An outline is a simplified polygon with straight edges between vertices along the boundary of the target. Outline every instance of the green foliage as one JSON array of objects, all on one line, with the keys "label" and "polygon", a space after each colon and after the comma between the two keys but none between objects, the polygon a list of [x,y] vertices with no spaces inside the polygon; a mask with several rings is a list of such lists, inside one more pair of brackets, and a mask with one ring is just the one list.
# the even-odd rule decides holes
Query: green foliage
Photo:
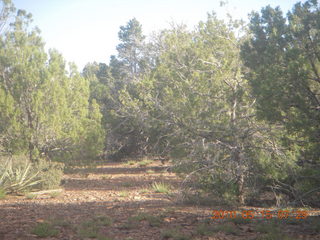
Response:
[{"label": "green foliage", "polygon": [[81,224],[78,229],[78,235],[83,238],[97,238],[99,235],[99,228],[94,221],[88,221]]},{"label": "green foliage", "polygon": [[6,197],[6,191],[4,189],[0,188],[0,200],[3,199],[7,198]]},{"label": "green foliage", "polygon": [[124,182],[126,183],[123,183],[120,185],[126,188],[132,187],[133,185],[133,184],[129,182]]},{"label": "green foliage", "polygon": [[212,227],[214,226],[212,226],[204,223],[199,225],[198,225],[196,229],[196,233],[199,235],[205,236],[212,235],[216,232],[216,229]]},{"label": "green foliage", "polygon": [[144,167],[152,163],[153,161],[148,159],[144,159],[146,160],[143,160],[137,163],[139,167]]},{"label": "green foliage", "polygon": [[36,169],[38,169],[39,173],[38,177],[39,177],[41,181],[38,185],[40,189],[52,189],[56,188],[60,185],[63,175],[64,163],[50,162],[42,159],[41,158],[36,165]]},{"label": "green foliage", "polygon": [[[239,21],[220,21],[213,12],[192,30],[183,25],[175,25],[158,33],[148,44],[145,39],[140,23],[134,18],[119,30],[118,56],[111,56],[109,64],[99,63],[87,64],[81,75],[74,64],[67,65],[61,54],[54,50],[45,51],[44,43],[37,28],[30,29],[31,15],[22,10],[16,11],[11,1],[2,0],[0,18],[0,79],[0,154],[12,155],[27,154],[30,162],[13,167],[7,164],[0,167],[0,187],[6,192],[15,192],[34,188],[56,188],[62,176],[63,165],[54,162],[62,162],[67,166],[92,164],[92,160],[107,155],[115,160],[130,156],[138,157],[145,156],[171,157],[177,173],[184,178],[183,188],[209,192],[229,203],[243,203],[256,197],[268,187],[277,195],[285,194],[292,203],[318,204],[319,182],[320,83],[319,6],[318,1],[312,0],[296,4],[285,18],[279,8],[266,7],[259,13],[253,12],[250,17],[249,34]],[[157,192],[169,193],[170,187],[162,183],[153,183],[152,188]],[[147,159],[136,164],[142,167],[152,163]]]},{"label": "green foliage", "polygon": [[[272,166],[273,158],[284,158],[280,151],[274,129],[263,122],[259,122],[255,116],[254,101],[250,94],[250,88],[247,81],[241,74],[243,67],[240,57],[240,40],[235,37],[236,22],[227,23],[217,19],[214,14],[209,14],[206,22],[200,22],[197,28],[193,31],[188,31],[185,26],[175,26],[171,29],[161,32],[157,44],[158,48],[157,65],[153,72],[136,84],[139,91],[133,93],[129,90],[122,91],[120,96],[123,106],[120,110],[123,116],[134,117],[133,121],[138,122],[148,134],[148,142],[163,153],[171,155],[181,174],[189,177],[185,183],[211,191],[231,202],[235,200],[243,204],[246,196],[245,189],[258,184],[250,179],[252,175],[264,175],[259,158],[263,154],[270,157],[264,159],[264,163],[268,167]],[[278,172],[282,169],[278,166],[273,168]]]},{"label": "green foliage", "polygon": [[89,107],[88,119],[86,119],[84,128],[85,128],[84,136],[86,136],[82,142],[81,140],[79,147],[81,149],[78,154],[80,154],[78,158],[85,159],[90,159],[95,158],[101,154],[104,146],[105,131],[104,130],[101,123],[102,115],[100,112],[99,106],[96,101],[97,100],[93,99]]},{"label": "green foliage", "polygon": [[129,81],[134,81],[139,73],[143,71],[144,63],[143,59],[144,43],[145,36],[142,35],[142,27],[140,23],[134,18],[128,22],[126,26],[121,26],[118,35],[121,42],[117,47],[118,55],[121,62],[121,74],[127,77]]},{"label": "green foliage", "polygon": [[100,106],[103,114],[103,121],[105,128],[108,132],[105,144],[109,157],[115,159],[120,159],[130,155],[145,153],[144,149],[146,148],[147,138],[142,125],[132,116],[122,114],[122,109],[125,103],[120,95],[122,91],[128,91],[135,96],[139,92],[135,85],[148,69],[149,62],[147,56],[145,43],[141,25],[136,19],[132,19],[124,26],[120,27],[119,35],[120,44],[117,46],[118,56],[111,56],[109,66],[101,63],[88,64],[83,71],[85,78],[90,81],[90,85],[91,99],[95,99]]},{"label": "green foliage", "polygon": [[144,220],[148,222],[150,226],[154,227],[158,227],[162,225],[163,221],[162,217],[161,216],[151,215],[147,213],[139,213],[138,215],[134,216],[129,219],[131,221],[142,221]]},{"label": "green foliage", "polygon": [[236,226],[229,224],[221,224],[217,226],[216,227],[216,231],[219,232],[219,231],[229,234],[237,234],[239,231]]},{"label": "green foliage", "polygon": [[7,193],[13,194],[37,190],[50,189],[57,188],[60,184],[61,179],[63,174],[63,164],[59,163],[51,162],[41,159],[36,163],[31,163],[25,156],[21,155],[22,156],[15,156],[6,160],[3,159],[2,161],[6,161],[0,166],[0,187]]},{"label": "green foliage", "polygon": [[151,187],[152,187],[153,191],[155,191],[157,193],[162,193],[169,194],[171,191],[172,187],[166,183],[162,182],[154,182]]},{"label": "green foliage", "polygon": [[38,196],[36,194],[28,193],[24,196],[28,199],[34,199]]},{"label": "green foliage", "polygon": [[71,228],[72,230],[73,227],[71,223],[66,220],[62,218],[54,218],[50,221],[52,224],[52,225],[60,227],[69,228]]},{"label": "green foliage", "polygon": [[[20,9],[16,15],[11,17],[6,32],[0,37],[0,70],[1,74],[0,81],[0,150],[9,154],[17,154],[27,152],[31,161],[35,162],[44,156],[51,159],[66,161],[80,156],[93,158],[100,154],[103,147],[105,134],[101,126],[101,117],[100,110],[95,101],[89,102],[89,82],[78,73],[75,66],[71,64],[68,70],[62,56],[55,50],[50,50],[48,55],[45,51],[44,44],[37,28],[29,30],[31,15]],[[0,22],[10,15],[14,15],[14,9],[11,9],[10,1],[3,3],[6,10],[1,12]]]},{"label": "green foliage", "polygon": [[[317,191],[316,189],[319,184],[319,161],[320,157],[319,126],[320,117],[319,106],[320,80],[319,76],[320,63],[319,52],[320,48],[319,7],[318,0],[311,0],[295,4],[292,10],[285,17],[279,7],[275,8],[268,6],[262,9],[261,13],[253,12],[250,18],[250,35],[247,41],[242,46],[241,53],[245,64],[249,69],[246,75],[252,88],[252,94],[257,100],[256,108],[258,117],[272,124],[283,127],[279,133],[279,138],[283,147],[287,149],[286,153],[292,161],[298,163],[300,167],[283,179],[287,187],[284,191],[288,191],[288,186],[295,190],[295,196],[289,196],[299,202],[301,197],[310,204],[317,204],[315,200]],[[318,174],[313,173],[311,178],[300,177],[305,175],[309,168]]]},{"label": "green foliage", "polygon": [[120,229],[128,230],[138,228],[138,222],[130,219],[124,223],[120,226]]},{"label": "green foliage", "polygon": [[105,216],[101,215],[103,216],[98,216],[93,219],[93,220],[97,225],[104,226],[108,226],[112,225],[113,221],[112,218],[108,217],[109,216]]},{"label": "green foliage", "polygon": [[109,239],[106,237],[102,236],[99,232],[100,227],[105,226],[110,226],[113,222],[111,218],[107,216],[98,216],[93,219],[85,222],[81,224],[78,228],[78,235],[82,238],[90,238],[105,239]]},{"label": "green foliage", "polygon": [[20,165],[14,165],[12,159],[8,159],[5,164],[0,167],[0,186],[2,190],[6,193],[19,193],[30,190],[33,187],[40,183],[41,181],[39,178],[39,171],[33,171],[31,162],[26,161]]},{"label": "green foliage", "polygon": [[119,197],[128,197],[129,195],[130,194],[126,191],[123,191],[119,193]]},{"label": "green foliage", "polygon": [[31,233],[36,235],[41,238],[52,237],[56,237],[59,233],[58,229],[55,228],[54,225],[51,224],[46,222],[42,222],[44,223],[39,223],[35,226],[31,232]]},{"label": "green foliage", "polygon": [[151,215],[147,213],[140,213],[136,215],[128,218],[127,222],[121,225],[121,229],[128,229],[126,230],[138,228],[138,223],[141,221],[147,221],[151,227],[159,227],[162,225],[163,221],[162,217],[160,216]]},{"label": "green foliage", "polygon": [[59,197],[62,193],[63,192],[51,192],[53,193],[49,193],[49,195],[51,198],[55,198]]},{"label": "green foliage", "polygon": [[131,160],[126,163],[129,165],[133,165],[137,162],[135,161]]},{"label": "green foliage", "polygon": [[145,194],[150,192],[150,190],[146,188],[143,189],[142,190],[141,188],[140,193]]}]

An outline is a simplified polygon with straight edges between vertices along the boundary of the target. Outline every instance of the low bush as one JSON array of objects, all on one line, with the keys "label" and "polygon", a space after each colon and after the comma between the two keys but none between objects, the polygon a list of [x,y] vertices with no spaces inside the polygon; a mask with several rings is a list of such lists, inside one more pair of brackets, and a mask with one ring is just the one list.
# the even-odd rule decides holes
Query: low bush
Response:
[{"label": "low bush", "polygon": [[148,222],[151,227],[160,227],[163,222],[163,220],[161,216],[151,215],[147,213],[142,212],[137,215],[130,218],[129,220],[132,221],[142,221],[144,220]]},{"label": "low bush", "polygon": [[34,228],[32,231],[32,234],[38,235],[37,236],[42,238],[58,236],[59,232],[52,224],[45,222],[42,223],[38,223]]},{"label": "low bush", "polygon": [[152,189],[157,193],[164,193],[169,194],[171,190],[171,186],[163,182],[154,182],[152,185]]},{"label": "low bush", "polygon": [[64,164],[62,163],[48,161],[41,159],[35,164],[35,168],[39,173],[39,179],[41,180],[39,184],[38,185],[39,189],[52,189],[57,188],[60,184],[63,174]]},{"label": "low bush", "polygon": [[83,238],[97,238],[99,234],[99,228],[95,223],[94,221],[89,221],[82,223],[78,230],[78,235]]}]

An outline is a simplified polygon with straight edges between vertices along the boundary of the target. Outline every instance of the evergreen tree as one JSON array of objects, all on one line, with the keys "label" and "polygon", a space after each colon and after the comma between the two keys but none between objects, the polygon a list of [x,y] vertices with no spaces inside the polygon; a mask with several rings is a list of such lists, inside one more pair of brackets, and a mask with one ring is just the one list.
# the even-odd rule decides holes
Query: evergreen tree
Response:
[{"label": "evergreen tree", "polygon": [[242,63],[240,57],[240,42],[234,35],[234,24],[227,24],[210,14],[206,22],[201,22],[196,30],[190,33],[183,25],[162,32],[161,42],[156,45],[161,47],[156,71],[138,84],[137,89],[141,89],[136,97],[125,91],[120,95],[124,106],[122,115],[135,116],[134,122],[138,122],[143,131],[148,133],[149,141],[156,143],[162,142],[163,147],[169,146],[171,155],[185,172],[197,178],[203,186],[226,198],[232,198],[236,196],[238,201],[243,205],[248,194],[245,190],[260,182],[266,176],[263,171],[281,171],[277,168],[272,168],[272,158],[278,158],[279,166],[284,166],[280,151],[277,145],[276,137],[271,135],[272,128],[256,120],[254,106],[255,101],[250,94],[250,89],[246,80],[242,75]]},{"label": "evergreen tree", "polygon": [[120,72],[125,75],[128,81],[134,81],[139,77],[139,73],[142,73],[144,70],[144,45],[145,47],[144,41],[145,37],[142,33],[142,27],[140,23],[134,18],[128,22],[126,26],[121,26],[118,35],[121,42],[117,47],[118,54],[118,58],[120,61]]},{"label": "evergreen tree", "polygon": [[109,65],[101,64],[88,64],[83,71],[83,75],[90,81],[91,97],[97,100],[97,102],[101,107],[103,114],[103,123],[108,134],[105,148],[109,155],[117,159],[128,155],[139,154],[143,153],[144,143],[146,137],[142,132],[141,127],[137,125],[132,117],[122,114],[122,109],[125,107],[120,97],[121,91],[129,91],[131,96],[136,96],[139,90],[136,87],[136,82],[140,81],[150,66],[147,63],[145,38],[142,33],[142,29],[141,25],[135,18],[128,22],[126,26],[121,26],[118,36],[121,43],[117,46],[118,56],[111,56]]},{"label": "evergreen tree", "polygon": [[[320,184],[319,178],[320,140],[319,136],[320,130],[320,80],[319,76],[320,68],[320,27],[320,9],[317,0],[310,0],[302,4],[298,2],[285,18],[279,8],[272,9],[269,5],[261,10],[261,14],[254,12],[251,16],[250,26],[251,38],[242,46],[242,55],[246,65],[250,70],[247,75],[257,101],[257,108],[260,119],[264,119],[274,124],[284,126],[286,130],[282,133],[283,145],[293,152],[297,152],[294,156],[300,165],[305,167],[302,174],[313,176],[307,179],[300,176],[293,176],[289,183],[291,192],[297,196],[303,196],[302,192],[314,193],[313,189]],[[284,188],[284,184],[279,184]]]},{"label": "evergreen tree", "polygon": [[[99,155],[101,151],[101,140],[104,136],[104,131],[100,132],[101,118],[99,111],[95,103],[89,104],[89,82],[79,74],[74,65],[70,65],[69,76],[62,56],[55,50],[49,51],[49,59],[44,49],[44,45],[38,29],[29,30],[29,24],[31,20],[31,15],[20,9],[9,28],[1,37],[0,60],[0,69],[1,73],[0,80],[0,119],[1,123],[0,134],[0,141],[3,151],[12,154],[20,152],[28,152],[30,160],[34,161],[45,156],[54,159],[65,157],[79,157],[80,148],[83,154],[84,144],[90,151],[84,156]],[[92,141],[93,137],[96,142]]]}]

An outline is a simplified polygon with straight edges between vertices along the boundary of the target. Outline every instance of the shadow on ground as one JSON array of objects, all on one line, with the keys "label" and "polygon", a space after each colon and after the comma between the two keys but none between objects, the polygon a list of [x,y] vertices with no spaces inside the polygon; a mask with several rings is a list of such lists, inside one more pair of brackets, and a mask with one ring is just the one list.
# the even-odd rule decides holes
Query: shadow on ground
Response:
[{"label": "shadow on ground", "polygon": [[[163,181],[177,186],[181,181],[170,173],[162,173],[163,167],[149,167],[139,168],[125,167],[119,163],[96,169],[81,169],[66,176],[67,181],[64,194],[54,199],[34,199],[14,198],[0,202],[0,240],[34,240],[39,238],[31,232],[37,224],[48,221],[59,222],[55,227],[58,231],[57,235],[46,239],[73,240],[90,238],[79,235],[79,231],[85,223],[92,221],[98,216],[108,216],[113,221],[108,225],[102,225],[94,228],[99,234],[100,239],[137,239],[142,240],[179,239],[247,239],[264,239],[265,235],[274,228],[281,229],[285,234],[289,234],[287,238],[283,238],[284,235],[275,235],[277,239],[320,239],[320,228],[320,217],[290,222],[276,222],[272,220],[266,220],[262,222],[232,221],[228,219],[211,220],[212,207],[206,207],[179,205],[160,194],[155,197],[148,199],[144,198],[136,199],[129,197],[119,200],[113,197],[108,197],[112,192],[127,191],[136,194],[135,190],[148,186],[154,181]],[[131,217],[144,213],[144,218],[136,219]],[[91,174],[81,178],[73,175],[88,173]],[[88,200],[84,196],[92,196],[92,191],[96,191],[94,197]],[[146,174],[146,170],[152,170],[156,173]],[[107,174],[112,177],[102,179]],[[255,227],[263,224],[260,230]],[[216,206],[215,210],[224,208]],[[104,198],[98,197],[103,194]]]}]

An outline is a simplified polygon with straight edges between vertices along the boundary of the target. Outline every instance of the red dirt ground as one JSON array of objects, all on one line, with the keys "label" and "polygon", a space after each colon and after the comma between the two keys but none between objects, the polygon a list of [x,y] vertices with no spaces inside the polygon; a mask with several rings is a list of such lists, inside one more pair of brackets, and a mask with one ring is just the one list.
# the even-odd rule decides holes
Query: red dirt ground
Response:
[{"label": "red dirt ground", "polygon": [[[225,209],[221,206],[205,207],[186,205],[177,202],[176,198],[163,193],[155,193],[151,186],[153,182],[165,182],[177,189],[181,181],[175,174],[167,172],[165,167],[158,162],[154,162],[146,167],[133,166],[123,163],[109,163],[94,169],[77,169],[64,177],[66,183],[61,187],[65,188],[60,195],[46,194],[31,198],[30,195],[16,197],[10,196],[0,202],[0,240],[32,240],[40,238],[32,231],[36,225],[43,222],[50,222],[58,232],[56,236],[43,239],[51,239],[67,240],[80,239],[89,239],[87,235],[80,232],[84,222],[97,220],[97,216],[106,216],[113,220],[110,225],[98,225],[96,238],[92,237],[91,239],[123,239],[151,240],[170,239],[205,239],[209,240],[236,239],[272,239],[270,236],[255,227],[260,220],[256,220],[246,223],[237,223],[228,219],[214,220],[210,219],[213,210]],[[281,230],[287,237],[282,239],[320,239],[320,218],[319,216],[299,220],[286,224],[281,224]],[[197,231],[200,226],[223,226],[216,231],[209,233]],[[149,219],[131,219],[140,213],[150,216],[155,216],[157,224],[153,224]],[[259,224],[271,225],[271,219],[259,222]],[[168,229],[174,230],[177,235],[164,234]]]}]

